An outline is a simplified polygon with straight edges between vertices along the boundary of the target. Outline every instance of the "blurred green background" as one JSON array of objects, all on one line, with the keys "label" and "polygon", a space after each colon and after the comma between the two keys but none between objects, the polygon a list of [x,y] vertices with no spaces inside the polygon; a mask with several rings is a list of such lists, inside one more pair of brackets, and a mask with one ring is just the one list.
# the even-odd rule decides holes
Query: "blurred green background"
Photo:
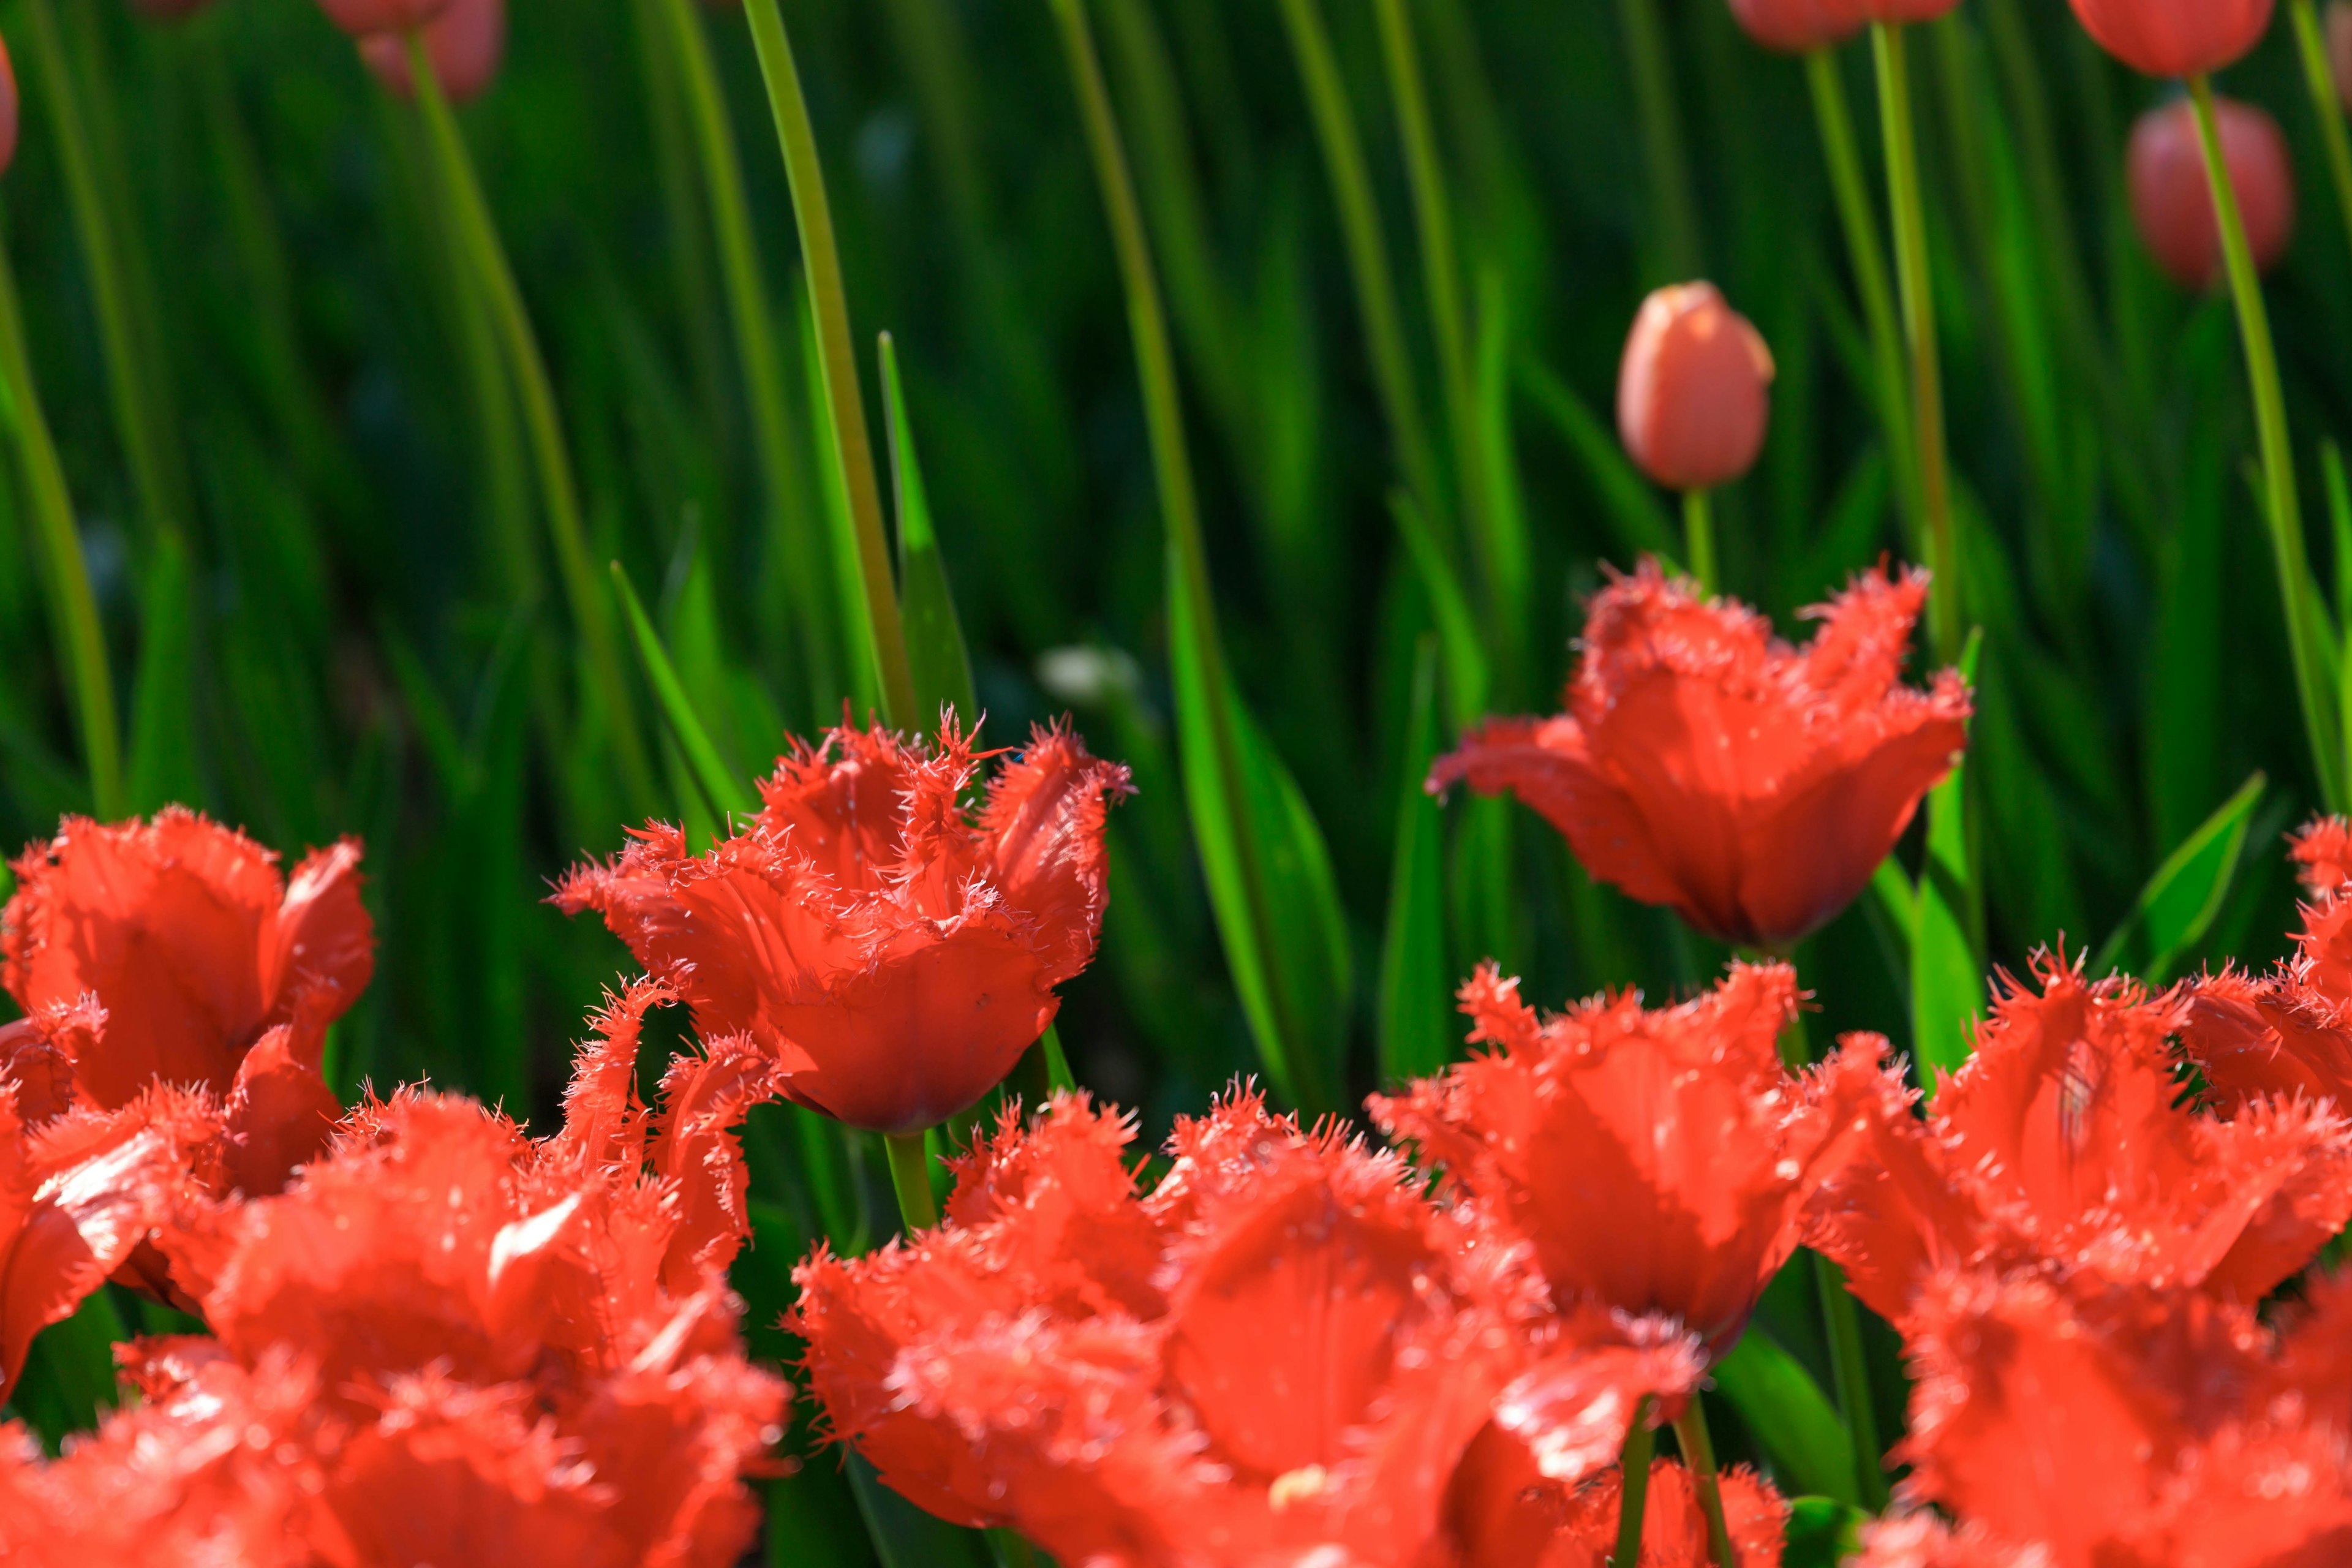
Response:
[{"label": "blurred green background", "polygon": [[[339,1088],[427,1077],[546,1116],[584,1012],[627,963],[617,942],[541,904],[550,878],[645,816],[698,810],[675,752],[634,786],[577,697],[579,647],[506,382],[460,268],[422,127],[309,0],[220,0],[185,26],[154,26],[111,0],[56,5],[59,54],[89,123],[173,521],[136,486],[54,120],[58,82],[24,41],[30,0],[0,5],[26,97],[24,148],[0,195],[37,382],[60,445],[127,719],[131,804],[194,803],[290,855],[346,831],[363,835],[382,963],[332,1047]],[[2098,55],[2062,5],[1972,0],[1912,41],[1961,507],[1968,619],[1987,630],[1973,750],[1990,961],[2014,967],[2039,942],[2099,949],[2165,856],[2258,769],[2268,774],[2238,878],[2194,958],[2278,952],[2292,908],[2277,835],[2315,807],[2249,463],[2254,437],[2227,301],[2185,296],[2157,276],[2131,231],[2119,166],[2129,120],[2167,92]],[[1915,560],[1868,400],[1870,364],[1801,65],[1758,51],[1714,0],[1318,0],[1397,300],[1398,360],[1420,407],[1433,549],[1471,589],[1489,707],[1556,708],[1584,596],[1605,566],[1675,542],[1671,508],[1617,457],[1610,412],[1621,338],[1648,286],[1706,275],[1764,331],[1780,368],[1765,458],[1718,506],[1727,587],[1799,633],[1795,614],[1886,553]],[[1141,794],[1118,812],[1103,958],[1069,990],[1060,1030],[1080,1081],[1142,1111],[1148,1136],[1260,1061],[1211,915],[1178,768],[1162,525],[1118,267],[1047,0],[788,0],[784,7],[825,158],[875,429],[884,429],[873,334],[895,333],[935,521],[993,742],[1068,710],[1096,751],[1133,763]],[[1492,953],[1545,1002],[1633,983],[1662,994],[1704,983],[1725,955],[1582,877],[1550,830],[1516,807],[1410,805],[1429,742],[1466,718],[1453,674],[1437,700],[1417,653],[1441,619],[1391,499],[1415,474],[1392,432],[1328,162],[1295,51],[1297,0],[1095,0],[1091,12],[1166,288],[1229,669],[1327,845],[1341,935],[1306,1001],[1353,1096],[1374,1084],[1383,1031],[1444,1030],[1446,984]],[[843,629],[793,214],[749,35],[739,11],[698,13],[742,166],[788,420],[764,448],[731,315],[698,129],[667,0],[514,0],[507,68],[461,121],[551,371],[597,571],[617,560],[646,600],[728,764],[745,778],[871,687]],[[2336,582],[2317,453],[2352,395],[2352,258],[2327,197],[2315,128],[2284,26],[2222,88],[2271,107],[2295,146],[2305,222],[2272,289],[2322,583]],[[0,492],[0,837],[21,845],[89,805],[21,484]],[[1907,1033],[1900,941],[1867,899],[1799,954],[1831,1028]],[[1429,113],[1420,184],[1379,21],[1403,17]],[[1397,958],[1391,890],[1443,900],[1438,949]],[[1863,47],[1840,60],[1875,191],[1875,108]],[[667,747],[640,683],[642,743]],[[1628,53],[1645,17],[1663,50]],[[1432,268],[1433,217],[1454,253]]]}]

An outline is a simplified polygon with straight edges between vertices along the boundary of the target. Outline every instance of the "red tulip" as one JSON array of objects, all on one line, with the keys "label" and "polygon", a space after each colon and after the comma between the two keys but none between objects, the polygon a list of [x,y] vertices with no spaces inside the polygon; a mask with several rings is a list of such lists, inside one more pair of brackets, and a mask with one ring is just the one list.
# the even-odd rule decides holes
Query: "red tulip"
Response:
[{"label": "red tulip", "polygon": [[[1459,1568],[1607,1568],[1617,1544],[1622,1486],[1622,1471],[1611,1470],[1579,1489],[1547,1481],[1530,1467],[1485,1462],[1486,1453],[1475,1449],[1455,1479],[1448,1501],[1448,1514],[1456,1523],[1459,1555],[1445,1562]],[[1713,1563],[1706,1519],[1690,1473],[1679,1463],[1660,1458],[1651,1468],[1643,1521],[1640,1563],[1647,1568],[1706,1568]],[[1722,1472],[1718,1482],[1736,1563],[1749,1568],[1779,1563],[1790,1508],[1769,1483],[1744,1467]]]},{"label": "red tulip", "polygon": [[20,95],[12,60],[4,37],[0,39],[0,174],[5,174],[13,163],[19,140]]},{"label": "red tulip", "polygon": [[[2210,288],[2223,274],[2221,240],[2193,102],[2183,98],[2142,115],[2129,141],[2127,176],[2132,210],[2140,236],[2163,271],[2185,289]],[[2217,121],[2224,156],[2256,268],[2266,270],[2282,257],[2293,235],[2296,196],[2289,152],[2276,121],[2258,107],[2216,98]]]},{"label": "red tulip", "polygon": [[1621,437],[1636,465],[1662,486],[1684,490],[1711,488],[1738,478],[1751,467],[1761,448],[1769,419],[1769,387],[1774,374],[1773,360],[1759,332],[1729,306],[1711,283],[1699,282],[1660,289],[1646,299],[1629,335],[1621,365],[1617,408]]},{"label": "red tulip", "polygon": [[1025,1126],[1014,1117],[963,1163],[944,1225],[857,1259],[819,1252],[796,1271],[805,1372],[835,1431],[873,1462],[891,1487],[941,1518],[1017,1529],[1063,1563],[1182,1568],[1194,1564],[1349,1563],[1354,1568],[1521,1564],[1550,1558],[1464,1558],[1454,1537],[1532,1529],[1539,1539],[1561,1534],[1565,1520],[1497,1520],[1497,1499],[1543,1490],[1564,1502],[1615,1461],[1642,1396],[1658,1395],[1662,1419],[1680,1411],[1703,1374],[1694,1342],[1658,1321],[1554,1310],[1511,1239],[1476,1211],[1438,1204],[1402,1160],[1274,1116],[1246,1095],[1176,1126],[1167,1173],[1145,1190],[1123,1156],[1133,1125],[1065,1094]]},{"label": "red tulip", "polygon": [[1869,20],[1862,0],[1728,0],[1734,18],[1753,39],[1767,47],[1792,54],[1835,46],[1853,35]]},{"label": "red tulip", "polygon": [[293,1165],[319,1151],[341,1107],[319,1073],[327,1026],[355,1001],[373,972],[373,930],[359,895],[360,845],[352,839],[308,857],[286,880],[269,850],[202,816],[174,806],[148,822],[107,825],[69,817],[51,843],[34,847],[14,865],[19,886],[0,916],[0,984],[35,1020],[65,1020],[89,996],[102,1011],[52,1040],[70,1073],[73,1100],[104,1109],[125,1105],[159,1081],[197,1087],[224,1100],[227,1112],[226,1178],[249,1192],[276,1190]]},{"label": "red tulip", "polygon": [[[485,91],[496,77],[503,58],[507,23],[505,0],[448,0],[447,9],[424,28],[422,37],[436,79],[452,102],[467,102]],[[405,39],[396,35],[380,34],[360,39],[362,58],[384,87],[404,99],[415,95]]]},{"label": "red tulip", "polygon": [[798,747],[763,787],[764,808],[731,839],[698,859],[677,828],[651,824],[613,864],[582,867],[563,881],[553,900],[569,912],[595,909],[648,970],[678,986],[706,1038],[746,1033],[780,1065],[790,1098],[852,1125],[892,1133],[922,1130],[966,1108],[1001,1081],[1056,1015],[1059,987],[1092,961],[1107,898],[1106,809],[1129,791],[1127,769],[1093,759],[1074,734],[1038,730],[1024,755],[995,776],[976,822],[963,805],[979,768],[968,737],[947,728],[936,748],[843,726],[816,748]]},{"label": "red tulip", "polygon": [[1957,673],[1947,671],[1925,692],[1899,682],[1908,635],[1926,597],[1925,574],[1864,574],[1830,605],[1811,611],[1822,627],[1802,652],[1776,641],[1762,617],[1731,601],[1705,602],[1646,561],[1634,575],[1614,581],[1594,599],[1584,632],[1582,665],[1568,693],[1568,712],[1549,719],[1489,719],[1432,771],[1433,789],[1465,780],[1482,795],[1512,791],[1564,833],[1587,871],[1643,902],[1668,904],[1696,928],[1727,942],[1782,946],[1819,928],[1857,895],[1964,746],[1970,700]]},{"label": "red tulip", "polygon": [[2187,1007],[2176,993],[2155,998],[2121,978],[2088,983],[2078,967],[2043,954],[2034,963],[2040,995],[2011,983],[1978,1032],[1976,1054],[1943,1084],[1924,1122],[1897,1071],[1884,1078],[1867,1146],[1827,1183],[1805,1240],[1845,1267],[1853,1293],[1890,1321],[1905,1321],[1937,1267],[1958,1260],[2038,1270],[2084,1286],[2176,1287],[2251,1304],[2303,1267],[2352,1216],[2352,1125],[2327,1102],[2263,1098],[2223,1121],[2185,1104],[2170,1038],[2185,1027]]},{"label": "red tulip", "polygon": [[2332,0],[2326,11],[2326,35],[2332,76],[2340,100],[2348,112],[2352,112],[2352,4],[2345,0]]},{"label": "red tulip", "polygon": [[2103,47],[2133,68],[2152,77],[2175,78],[2212,72],[2231,64],[2252,50],[2267,30],[2274,0],[2071,0],[2079,21]]},{"label": "red tulip", "polygon": [[2295,956],[2260,978],[2231,968],[2193,980],[2186,989],[2187,1013],[2180,1037],[2183,1053],[2199,1069],[2207,1100],[2223,1117],[2273,1097],[2304,1097],[2352,1105],[2352,889],[2346,885],[2352,868],[2352,828],[2341,818],[2326,818],[2309,825],[2294,841],[2292,853],[2312,900],[2304,905]]},{"label": "red tulip", "polygon": [[332,23],[356,38],[376,34],[402,34],[422,27],[440,16],[452,0],[318,0]]}]

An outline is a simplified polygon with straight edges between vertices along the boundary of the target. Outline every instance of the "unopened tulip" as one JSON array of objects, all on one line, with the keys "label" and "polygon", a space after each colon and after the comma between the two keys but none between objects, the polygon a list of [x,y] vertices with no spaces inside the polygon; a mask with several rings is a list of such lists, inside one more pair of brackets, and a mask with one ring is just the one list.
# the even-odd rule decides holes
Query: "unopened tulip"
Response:
[{"label": "unopened tulip", "polygon": [[373,35],[406,33],[427,25],[448,7],[449,0],[319,0],[320,6],[334,24],[352,36],[363,38]]},{"label": "unopened tulip", "polygon": [[1708,489],[1738,478],[1751,467],[1761,448],[1769,419],[1769,387],[1775,371],[1771,354],[1752,324],[1730,308],[1712,283],[1700,282],[1659,289],[1645,300],[1631,331],[1621,366],[1618,400],[1619,432],[1629,453],[1643,470],[1662,486],[1685,491]]},{"label": "unopened tulip", "polygon": [[[2160,268],[2185,289],[2208,289],[2221,277],[2223,263],[2221,237],[2193,103],[2184,98],[2144,115],[2133,131],[2126,161],[2129,195],[2137,227]],[[2292,236],[2296,208],[2288,148],[2276,121],[2258,107],[2217,98],[2216,113],[2222,149],[2255,265],[2264,270],[2280,259]]]},{"label": "unopened tulip", "polygon": [[1840,44],[1858,31],[1869,18],[1860,0],[1728,0],[1734,18],[1757,44],[1787,53],[1802,53]]},{"label": "unopened tulip", "polygon": [[[480,95],[494,79],[503,58],[506,34],[505,0],[450,0],[446,9],[423,29],[422,39],[436,77],[446,97],[461,103]],[[371,70],[388,89],[404,98],[414,96],[415,88],[404,38],[397,35],[381,34],[361,39],[361,54]]]},{"label": "unopened tulip", "polygon": [[2077,18],[2101,47],[2135,69],[2154,77],[2185,77],[2215,71],[2242,58],[2261,40],[2272,16],[2274,0],[2071,0]]},{"label": "unopened tulip", "polygon": [[2340,99],[2348,112],[2352,112],[2352,4],[2345,0],[2332,0],[2326,12],[2326,33],[2331,72]]},{"label": "unopened tulip", "polygon": [[19,111],[19,94],[11,59],[4,38],[0,40],[0,174],[4,174],[13,163],[18,141]]}]

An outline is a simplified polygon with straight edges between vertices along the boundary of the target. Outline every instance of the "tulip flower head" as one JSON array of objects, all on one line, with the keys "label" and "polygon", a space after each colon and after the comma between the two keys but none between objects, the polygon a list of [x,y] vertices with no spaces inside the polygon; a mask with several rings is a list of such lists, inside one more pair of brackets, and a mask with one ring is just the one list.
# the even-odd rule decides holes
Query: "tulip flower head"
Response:
[{"label": "tulip flower head", "polygon": [[[442,92],[453,102],[467,102],[479,96],[494,80],[503,58],[507,28],[506,0],[448,0],[447,8],[422,29],[422,42]],[[415,89],[404,39],[397,35],[375,34],[360,39],[360,49],[366,65],[387,89],[403,98],[414,97]]]},{"label": "tulip flower head", "polygon": [[1767,48],[1794,54],[1836,46],[1854,35],[1868,22],[1867,13],[1858,0],[1729,0],[1732,16],[1751,38]]},{"label": "tulip flower head", "polygon": [[1092,961],[1107,897],[1106,810],[1129,791],[1127,769],[1095,760],[1066,730],[1039,730],[1024,755],[994,775],[976,819],[962,804],[979,772],[969,738],[949,726],[934,746],[843,726],[814,749],[798,745],[763,788],[764,807],[740,833],[702,858],[689,856],[677,828],[650,825],[614,862],[575,869],[553,899],[568,913],[593,908],[649,971],[677,986],[705,1038],[746,1034],[778,1063],[790,1098],[847,1123],[888,1133],[921,1131],[970,1106],[1002,1079],[1056,1015],[1056,989]]},{"label": "tulip flower head", "polygon": [[2182,78],[2216,71],[2237,61],[2259,44],[2271,20],[2274,0],[2071,0],[2078,20],[2102,47],[2136,70],[2157,78]]},{"label": "tulip flower head", "polygon": [[2184,1102],[2168,1037],[2183,1030],[2189,1009],[2178,992],[2153,998],[2124,978],[2088,982],[2077,963],[2044,952],[2033,963],[2038,992],[2009,980],[1977,1035],[1975,1055],[1944,1081],[1924,1122],[1898,1073],[1885,1074],[1866,1144],[1822,1189],[1806,1241],[1845,1268],[1853,1292],[1891,1321],[1905,1322],[1927,1280],[1942,1267],[1974,1261],[2097,1284],[2189,1290],[2252,1303],[2305,1265],[2352,1215],[2352,1127],[2329,1102],[2262,1097],[2225,1121]]},{"label": "tulip flower head", "polygon": [[2223,1117],[2271,1098],[2297,1096],[2352,1105],[2352,898],[2347,872],[2352,870],[2352,826],[2338,817],[2315,821],[2293,840],[2291,853],[2310,899],[2304,906],[2294,956],[2259,978],[2230,967],[2190,982],[2186,990],[2187,1014],[2179,1037],[2183,1054],[2197,1068],[2208,1105]]},{"label": "tulip flower head", "polygon": [[326,1028],[355,1001],[373,973],[373,931],[360,897],[360,845],[353,839],[311,854],[285,879],[269,850],[198,815],[172,807],[148,823],[109,825],[68,817],[53,841],[32,847],[13,866],[19,886],[0,915],[0,985],[46,1029],[75,1015],[86,997],[103,1011],[50,1037],[69,1070],[74,1100],[106,1110],[128,1104],[158,1082],[197,1087],[226,1103],[229,1179],[250,1192],[276,1190],[293,1165],[320,1149],[342,1108],[320,1074]]},{"label": "tulip flower head", "polygon": [[1566,713],[1549,719],[1489,719],[1432,771],[1433,790],[1465,781],[1481,794],[1514,793],[1562,832],[1589,873],[1641,901],[1670,905],[1694,928],[1727,942],[1781,948],[1823,925],[1858,894],[1905,829],[1925,794],[1945,776],[1965,744],[1970,697],[1957,673],[1946,671],[1924,692],[1900,683],[1906,647],[1927,592],[1925,574],[1865,573],[1831,604],[1810,611],[1822,628],[1801,652],[1778,642],[1760,616],[1731,601],[1708,602],[1646,561],[1633,575],[1616,579],[1592,601]]},{"label": "tulip flower head", "polygon": [[[2136,227],[2162,270],[2184,289],[2201,289],[2214,286],[2223,275],[2221,239],[2193,102],[2181,98],[2143,115],[2132,132],[2127,157],[2127,183]],[[2295,196],[2291,160],[2283,133],[2273,118],[2257,107],[2217,97],[2216,112],[2223,153],[2256,268],[2266,270],[2281,259],[2292,237],[2295,216]]]},{"label": "tulip flower head", "polygon": [[1462,990],[1474,1043],[1499,1047],[1393,1098],[1375,1097],[1370,1108],[1385,1132],[1414,1142],[1459,1192],[1497,1209],[1529,1242],[1556,1301],[1668,1317],[1698,1336],[1711,1356],[1726,1352],[1738,1337],[1760,1291],[1797,1247],[1807,1202],[1838,1165],[1865,1077],[1837,1062],[1802,1079],[1788,1073],[1776,1044],[1799,1005],[1795,972],[1784,964],[1738,965],[1712,991],[1677,1007],[1645,1011],[1637,994],[1594,1000],[1541,1020],[1491,964]]},{"label": "tulip flower head", "polygon": [[452,4],[452,0],[318,0],[331,22],[356,39],[381,34],[401,35],[421,28],[434,21]]},{"label": "tulip flower head", "polygon": [[1663,487],[1683,490],[1705,489],[1739,478],[1751,467],[1761,449],[1769,420],[1773,360],[1759,333],[1727,303],[1712,283],[1697,282],[1660,289],[1644,300],[1627,342],[1621,364],[1617,407],[1621,437],[1636,465]]},{"label": "tulip flower head", "polygon": [[1516,1499],[1557,1485],[1562,1501],[1614,1461],[1643,1395],[1670,1415],[1695,1392],[1702,1370],[1692,1341],[1654,1321],[1553,1313],[1520,1248],[1473,1210],[1435,1205],[1402,1161],[1271,1116],[1245,1094],[1176,1128],[1169,1173],[1146,1193],[1122,1158],[1132,1125],[1066,1094],[1025,1129],[1013,1119],[965,1162],[943,1226],[856,1260],[821,1251],[797,1271],[806,1372],[834,1426],[901,1494],[951,1521],[1015,1528],[1064,1563],[1118,1562],[1138,1568],[1334,1561],[1376,1568],[1474,1560],[1446,1551],[1450,1535],[1559,1531],[1511,1510]]}]

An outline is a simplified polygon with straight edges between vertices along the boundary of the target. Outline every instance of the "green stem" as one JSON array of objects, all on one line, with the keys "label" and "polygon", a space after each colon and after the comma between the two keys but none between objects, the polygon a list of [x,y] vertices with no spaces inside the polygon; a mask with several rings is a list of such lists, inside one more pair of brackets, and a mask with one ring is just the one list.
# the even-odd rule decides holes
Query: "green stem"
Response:
[{"label": "green stem", "polygon": [[1712,596],[1721,590],[1709,492],[1704,488],[1684,491],[1683,505],[1687,563],[1689,570],[1706,594]]},{"label": "green stem", "polygon": [[2332,811],[2345,809],[2338,749],[2332,732],[2315,628],[2310,622],[2309,569],[2282,383],[2267,313],[2238,201],[2224,161],[2210,79],[2202,72],[2189,79],[2229,279],[2240,324],[2256,419],[2265,500],[2298,695],[2313,747],[2323,795]]},{"label": "green stem", "polygon": [[1672,62],[1654,0],[1619,0],[1620,22],[1630,60],[1643,142],[1664,276],[1652,279],[1653,283],[1678,282],[1696,278],[1703,272],[1696,214],[1674,83]]},{"label": "green stem", "polygon": [[1643,1527],[1647,1489],[1655,1445],[1655,1433],[1650,1423],[1655,1405],[1654,1396],[1645,1394],[1638,1401],[1621,1458],[1621,1510],[1616,1548],[1609,1561],[1610,1568],[1638,1568]]},{"label": "green stem", "polygon": [[154,397],[140,347],[134,301],[89,117],[68,58],[52,0],[25,0],[26,30],[43,85],[72,214],[89,276],[102,347],[108,364],[115,420],[145,518],[160,532],[178,532],[184,524],[182,501],[185,488],[173,482],[168,433],[159,428]]},{"label": "green stem", "polygon": [[1937,663],[1950,664],[1958,655],[1962,638],[1959,568],[1953,521],[1930,259],[1902,26],[1875,21],[1873,30],[1896,265],[1912,369],[1912,403],[1921,505],[1927,521],[1929,565],[1933,574],[1929,608],[1930,636]]},{"label": "green stem", "polygon": [[1673,1424],[1685,1465],[1691,1472],[1708,1526],[1711,1561],[1717,1568],[1738,1568],[1730,1545],[1715,1457],[1700,1396],[1695,1393],[1689,1399],[1683,1415]]},{"label": "green stem", "polygon": [[1832,1260],[1815,1252],[1813,1259],[1817,1290],[1821,1297],[1823,1321],[1832,1356],[1834,1385],[1853,1449],[1861,1498],[1870,1512],[1884,1511],[1889,1497],[1856,1304],[1845,1288],[1843,1274]]},{"label": "green stem", "polygon": [[118,820],[127,813],[118,717],[100,616],[87,571],[65,475],[33,378],[24,339],[17,288],[4,247],[0,247],[0,374],[5,384],[47,589],[60,659],[69,679],[95,812],[101,820]]},{"label": "green stem", "polygon": [[917,705],[885,530],[879,488],[863,398],[845,289],[819,152],[788,35],[776,0],[748,0],[746,6],[783,155],[815,320],[825,395],[831,409],[835,459],[854,524],[865,600],[863,608],[876,667],[880,674],[884,721],[894,726],[916,721]]},{"label": "green stem", "polygon": [[1875,213],[1861,160],[1843,79],[1834,49],[1822,48],[1807,55],[1806,68],[1819,132],[1868,335],[1878,383],[1873,392],[1915,550],[1920,548],[1923,524],[1901,330],[1895,311]]},{"label": "green stem", "polygon": [[647,807],[659,797],[621,659],[611,605],[591,566],[583,513],[552,386],[530,318],[458,127],[420,37],[412,32],[405,41],[416,97],[460,243],[504,347],[540,476],[546,515],[567,597],[585,652],[589,682],[603,708],[632,806]]},{"label": "green stem", "polygon": [[905,1230],[910,1237],[916,1232],[935,1227],[939,1223],[939,1211],[929,1181],[926,1132],[886,1135],[889,1169]]},{"label": "green stem", "polygon": [[1281,0],[1284,17],[1299,68],[1337,208],[1376,384],[1396,447],[1399,466],[1427,518],[1442,529],[1446,513],[1441,500],[1433,447],[1425,425],[1365,151],[1332,43],[1317,0]]},{"label": "green stem", "polygon": [[2293,0],[2292,18],[2305,78],[2318,120],[2340,214],[2347,226],[2347,237],[2352,237],[2352,134],[2347,134],[2346,116],[2336,82],[2315,0]]}]

